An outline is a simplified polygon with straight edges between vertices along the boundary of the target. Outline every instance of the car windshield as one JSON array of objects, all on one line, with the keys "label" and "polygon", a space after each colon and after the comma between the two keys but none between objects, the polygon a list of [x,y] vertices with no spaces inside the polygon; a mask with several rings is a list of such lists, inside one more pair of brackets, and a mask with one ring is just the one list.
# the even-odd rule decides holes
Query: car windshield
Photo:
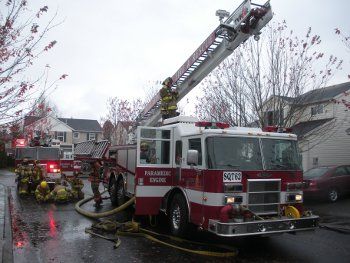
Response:
[{"label": "car windshield", "polygon": [[304,173],[304,178],[307,179],[318,178],[324,175],[330,168],[328,167],[321,167],[317,168],[314,168],[309,170]]},{"label": "car windshield", "polygon": [[301,170],[301,164],[299,156],[298,157],[297,143],[296,141],[277,139],[261,139],[262,143],[262,148],[265,164],[265,168],[268,170]]},{"label": "car windshield", "polygon": [[206,139],[207,151],[207,161],[209,169],[226,169],[249,170],[262,170],[262,161],[258,138],[225,137],[210,137]]}]

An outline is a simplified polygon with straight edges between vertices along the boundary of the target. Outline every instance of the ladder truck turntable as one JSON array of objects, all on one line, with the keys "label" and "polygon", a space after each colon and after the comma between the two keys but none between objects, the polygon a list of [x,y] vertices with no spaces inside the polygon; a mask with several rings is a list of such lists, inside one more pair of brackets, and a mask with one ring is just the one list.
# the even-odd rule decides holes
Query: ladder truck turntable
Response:
[{"label": "ladder truck turntable", "polygon": [[[162,126],[153,128],[161,117],[160,108],[160,97],[158,93],[145,108],[136,121],[141,124],[136,127],[136,144],[109,146],[108,142],[85,142],[77,145],[75,151],[76,158],[83,160],[104,159],[103,185],[108,189],[112,203],[121,206],[128,198],[135,197],[135,215],[157,215],[164,212],[168,217],[172,234],[183,236],[191,224],[220,236],[233,236],[266,235],[280,233],[313,230],[317,227],[319,218],[303,208],[303,178],[297,147],[297,135],[282,132],[273,126],[265,129],[237,127],[230,127],[226,123],[199,121],[193,117],[180,116],[164,120]],[[272,10],[268,1],[263,5],[252,4],[250,0],[246,0],[224,21],[220,20],[220,24],[173,76],[173,85],[178,91],[180,100],[242,43],[252,36],[258,36],[261,29],[272,19]]]}]

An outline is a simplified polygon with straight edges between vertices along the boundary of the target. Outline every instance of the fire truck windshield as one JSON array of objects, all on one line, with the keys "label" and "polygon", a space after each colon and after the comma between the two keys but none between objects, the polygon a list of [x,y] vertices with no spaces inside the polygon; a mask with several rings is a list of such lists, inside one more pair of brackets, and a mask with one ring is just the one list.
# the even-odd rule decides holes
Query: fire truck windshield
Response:
[{"label": "fire truck windshield", "polygon": [[[207,153],[207,161],[209,169],[222,169],[251,170],[298,170],[301,166],[298,156],[297,145],[295,141],[274,139],[264,139],[240,137],[209,137],[206,139]],[[259,140],[261,140],[262,152],[260,147]],[[264,160],[264,167],[263,164],[263,158]]]},{"label": "fire truck windshield", "polygon": [[263,170],[262,161],[260,147],[258,138],[227,137],[207,137],[208,167],[210,169],[226,169],[249,170]]},{"label": "fire truck windshield", "polygon": [[289,140],[269,139],[261,139],[262,143],[262,148],[265,164],[265,170],[301,170],[301,163],[298,154],[297,142]]}]

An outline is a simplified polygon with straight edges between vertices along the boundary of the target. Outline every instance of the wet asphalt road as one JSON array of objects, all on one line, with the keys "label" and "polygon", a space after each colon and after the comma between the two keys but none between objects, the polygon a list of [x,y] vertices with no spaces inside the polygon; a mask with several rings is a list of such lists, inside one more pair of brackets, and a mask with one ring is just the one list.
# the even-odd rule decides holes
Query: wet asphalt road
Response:
[{"label": "wet asphalt road", "polygon": [[[73,203],[61,205],[49,204],[37,204],[34,199],[30,197],[21,199],[17,196],[14,179],[14,174],[0,170],[0,183],[6,186],[10,201],[8,207],[11,212],[13,244],[13,262],[20,262],[349,262],[350,254],[350,235],[324,229],[319,229],[314,232],[303,233],[295,235],[287,234],[265,238],[251,238],[227,239],[217,238],[207,233],[196,233],[193,238],[199,241],[218,242],[232,245],[238,249],[239,253],[235,259],[222,259],[199,256],[169,248],[142,238],[120,237],[122,242],[118,249],[113,249],[113,242],[90,236],[84,232],[85,228],[90,226],[94,221],[81,216],[75,211]],[[322,216],[322,221],[329,224],[346,226],[350,227],[350,196],[335,204],[308,202],[307,206]],[[130,211],[120,213],[116,218],[120,221],[124,221],[130,218]],[[160,217],[158,231],[166,232],[166,220]],[[111,209],[109,200],[105,200],[104,205],[100,211]],[[96,211],[91,202],[83,207],[89,210]],[[84,189],[86,195],[91,194],[88,183]]]}]

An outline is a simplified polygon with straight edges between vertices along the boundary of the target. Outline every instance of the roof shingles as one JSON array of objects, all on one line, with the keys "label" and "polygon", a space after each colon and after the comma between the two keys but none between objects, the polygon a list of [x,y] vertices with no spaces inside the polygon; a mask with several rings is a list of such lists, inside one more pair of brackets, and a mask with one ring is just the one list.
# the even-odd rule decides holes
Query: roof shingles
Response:
[{"label": "roof shingles", "polygon": [[98,132],[102,132],[102,128],[101,127],[97,120],[82,119],[64,118],[58,118],[58,119],[72,128],[73,130],[78,131],[85,131]]}]

